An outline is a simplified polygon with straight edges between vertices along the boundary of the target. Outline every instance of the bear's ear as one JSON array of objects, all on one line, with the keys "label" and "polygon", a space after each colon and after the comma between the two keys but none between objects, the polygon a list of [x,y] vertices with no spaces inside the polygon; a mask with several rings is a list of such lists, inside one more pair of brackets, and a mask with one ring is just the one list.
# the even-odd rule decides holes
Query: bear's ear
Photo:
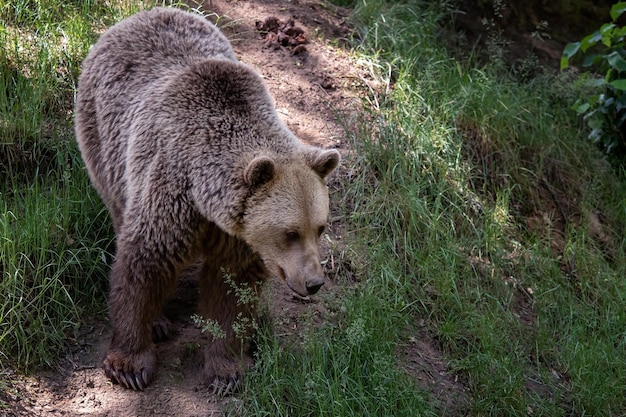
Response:
[{"label": "bear's ear", "polygon": [[247,185],[251,187],[257,187],[268,182],[274,178],[275,170],[275,166],[274,161],[270,158],[265,156],[261,156],[253,159],[249,164],[244,171],[244,180]]},{"label": "bear's ear", "polygon": [[341,157],[338,151],[334,150],[318,150],[312,157],[309,163],[310,167],[322,178],[325,178],[336,169],[340,161]]}]

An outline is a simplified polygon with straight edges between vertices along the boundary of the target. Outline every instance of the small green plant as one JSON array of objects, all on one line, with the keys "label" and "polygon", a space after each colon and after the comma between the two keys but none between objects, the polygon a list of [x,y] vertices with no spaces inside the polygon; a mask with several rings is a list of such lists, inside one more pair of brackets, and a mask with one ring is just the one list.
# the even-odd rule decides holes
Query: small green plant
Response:
[{"label": "small green plant", "polygon": [[618,18],[626,11],[626,2],[618,2],[612,6],[611,13],[612,22],[603,24],[599,29],[578,42],[569,43],[564,50],[561,61],[561,70],[569,68],[571,59],[579,55],[585,55],[581,66],[596,71],[603,76],[599,79],[588,72],[590,86],[597,88],[588,96],[580,99],[575,103],[574,108],[584,119],[591,130],[589,138],[607,153],[616,157],[624,163],[626,155],[626,92],[626,51],[625,46],[626,26],[621,26],[616,23]]},{"label": "small green plant", "polygon": [[[237,282],[234,275],[222,267],[221,272],[224,280],[230,288],[227,292],[229,294],[234,294],[238,306],[247,306],[250,310],[259,304],[260,296],[257,290],[261,283],[256,286],[252,286],[247,282]],[[231,327],[235,337],[242,340],[248,337],[251,331],[258,331],[259,325],[255,318],[239,311]],[[208,319],[194,313],[191,318],[195,325],[200,329],[202,333],[208,332],[215,339],[222,339],[226,337],[226,332],[218,321],[214,319]]]},{"label": "small green plant", "polygon": [[259,328],[258,322],[253,318],[246,315],[240,312],[233,323],[232,328],[236,338],[242,340],[243,340],[250,334],[250,330],[256,332]]},{"label": "small green plant", "polygon": [[[248,282],[243,282],[239,283],[234,280],[234,275],[222,268],[221,271],[225,281],[231,288],[228,292],[228,294],[234,293],[237,301],[237,305],[245,305],[254,306],[259,299],[259,295],[255,287],[250,285]],[[257,283],[257,285],[261,285],[261,283]]]},{"label": "small green plant", "polygon": [[191,318],[196,327],[200,328],[201,332],[204,333],[208,332],[214,339],[222,339],[226,337],[226,332],[222,328],[217,320],[213,319],[207,319],[200,316],[201,315],[193,314]]}]

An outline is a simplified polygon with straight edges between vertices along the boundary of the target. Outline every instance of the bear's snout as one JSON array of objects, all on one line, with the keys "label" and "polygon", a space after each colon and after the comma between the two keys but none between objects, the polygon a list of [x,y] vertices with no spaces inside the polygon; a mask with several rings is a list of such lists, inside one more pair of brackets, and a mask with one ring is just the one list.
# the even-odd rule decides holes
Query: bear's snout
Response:
[{"label": "bear's snout", "polygon": [[313,295],[317,293],[324,284],[324,273],[320,263],[318,256],[312,256],[305,262],[305,266],[302,271],[300,277],[301,286],[304,286],[307,295]]},{"label": "bear's snout", "polygon": [[307,281],[306,284],[306,289],[309,295],[313,295],[317,293],[319,290],[324,284],[323,280],[320,282],[316,280],[312,281]]},{"label": "bear's snout", "polygon": [[282,267],[278,267],[279,272],[278,276],[286,283],[289,288],[301,297],[305,297],[316,294],[324,284],[324,278],[323,274],[310,274],[307,278],[307,273],[297,273],[290,276]]}]

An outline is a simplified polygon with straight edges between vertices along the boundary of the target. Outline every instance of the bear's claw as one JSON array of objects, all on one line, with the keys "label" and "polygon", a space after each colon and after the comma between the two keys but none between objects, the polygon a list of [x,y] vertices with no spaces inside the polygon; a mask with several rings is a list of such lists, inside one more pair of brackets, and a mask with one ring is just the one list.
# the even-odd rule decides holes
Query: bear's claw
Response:
[{"label": "bear's claw", "polygon": [[122,371],[115,371],[113,368],[105,372],[107,376],[113,381],[111,382],[117,383],[123,386],[128,389],[132,389],[136,391],[143,391],[148,385],[151,379],[152,379],[147,371],[143,368],[140,372],[132,373],[128,374]]},{"label": "bear's claw", "polygon": [[115,355],[111,354],[109,357],[105,358],[102,365],[106,376],[114,383],[121,385],[128,389],[132,389],[136,391],[143,391],[151,382],[155,375],[153,355],[146,355],[143,361],[139,360],[132,362],[128,360],[123,361],[115,360]]},{"label": "bear's claw", "polygon": [[211,393],[219,397],[223,397],[239,392],[242,387],[243,383],[243,377],[238,373],[233,376],[221,377],[223,376],[216,376],[210,384],[209,387],[212,388]]}]

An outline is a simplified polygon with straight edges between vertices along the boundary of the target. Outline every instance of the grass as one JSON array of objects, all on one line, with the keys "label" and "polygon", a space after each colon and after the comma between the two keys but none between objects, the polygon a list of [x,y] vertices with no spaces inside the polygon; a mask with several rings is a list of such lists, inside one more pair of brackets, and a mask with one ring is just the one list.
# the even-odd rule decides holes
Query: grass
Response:
[{"label": "grass", "polygon": [[120,16],[120,11],[102,4],[15,1],[0,3],[0,41],[4,47],[0,50],[0,255],[0,288],[3,295],[0,307],[0,365],[16,364],[20,369],[29,369],[51,363],[63,345],[65,337],[78,326],[82,313],[103,310],[107,266],[112,241],[110,225],[105,211],[89,182],[73,138],[71,119],[74,92],[80,63],[100,30]]},{"label": "grass", "polygon": [[246,379],[246,387],[240,399],[228,405],[227,415],[258,416],[324,415],[329,416],[369,416],[386,415],[392,409],[394,415],[434,415],[426,394],[415,391],[411,378],[392,365],[396,362],[396,341],[398,337],[397,314],[380,313],[375,307],[380,307],[380,293],[372,288],[342,301],[337,313],[337,321],[321,328],[308,327],[304,334],[302,343],[287,343],[269,331],[261,335],[259,344],[258,361],[261,366]]},{"label": "grass", "polygon": [[[225,409],[226,414],[258,416],[409,416],[446,414],[432,392],[416,389],[415,376],[405,372],[403,349],[412,337],[424,336],[448,363],[448,370],[466,390],[461,401],[446,412],[453,415],[534,416],[575,415],[616,416],[626,413],[626,240],[626,182],[587,140],[581,122],[570,109],[577,96],[585,93],[571,74],[542,74],[520,81],[501,61],[479,66],[473,59],[460,60],[441,42],[440,26],[451,10],[417,1],[391,3],[379,0],[355,3],[352,18],[357,29],[353,58],[378,79],[365,101],[360,123],[347,131],[354,151],[346,162],[354,176],[333,197],[346,216],[350,239],[347,254],[358,252],[357,283],[346,283],[343,297],[328,300],[329,320],[320,327],[311,322],[299,339],[290,342],[266,329],[259,336],[258,365],[245,381],[244,392]],[[112,238],[107,214],[89,184],[70,131],[72,102],[79,64],[99,32],[141,5],[134,3],[61,3],[52,1],[1,3],[0,96],[0,267],[3,302],[0,306],[0,361],[28,369],[51,363],[84,312],[102,310]]]},{"label": "grass", "polygon": [[[540,74],[529,81],[520,81],[499,62],[483,67],[456,59],[437,39],[441,12],[419,2],[391,3],[372,1],[356,4],[354,16],[361,40],[356,49],[356,58],[377,74],[383,87],[368,99],[362,124],[353,132],[351,170],[358,173],[342,191],[341,204],[349,217],[354,248],[368,259],[356,295],[347,300],[354,314],[337,317],[335,325],[346,332],[355,325],[381,337],[358,344],[361,351],[375,352],[359,363],[380,363],[377,374],[402,367],[402,358],[384,347],[401,343],[406,335],[419,333],[417,324],[421,319],[434,344],[449,360],[449,367],[467,388],[467,402],[456,409],[457,415],[588,415],[617,416],[626,412],[624,283],[626,214],[623,177],[616,174],[587,139],[580,121],[569,108],[580,91],[571,75]],[[277,360],[265,359],[249,387],[249,398],[244,396],[246,415],[299,415],[438,415],[444,412],[428,394],[412,388],[409,402],[377,408],[376,385],[365,388],[376,401],[347,409],[332,409],[332,404],[350,404],[364,385],[359,368],[342,367],[354,380],[345,391],[323,390],[323,402],[285,409],[280,399],[306,397],[309,385],[296,375],[317,375],[328,369],[326,346],[347,358],[352,354],[344,332],[334,341],[332,332],[290,351],[315,362],[314,366],[288,361],[284,370]],[[396,388],[384,392],[386,400],[405,399],[406,376],[394,374]],[[594,228],[597,212],[603,217],[600,234]],[[325,374],[324,381],[337,380],[333,373]]]},{"label": "grass", "polygon": [[[413,290],[407,301],[419,300],[408,313],[424,317],[440,348],[450,356],[450,364],[470,388],[469,414],[478,415],[551,415],[573,414],[618,415],[626,411],[623,343],[625,319],[621,305],[626,294],[624,244],[624,185],[587,140],[576,116],[569,111],[576,89],[566,76],[542,75],[525,84],[495,67],[477,68],[455,60],[434,39],[434,30],[428,26],[416,35],[412,15],[427,23],[434,19],[421,6],[381,4],[376,12],[364,16],[366,50],[385,51],[384,59],[399,68],[395,90],[382,102],[378,127],[355,140],[363,164],[361,186],[348,188],[351,198],[359,202],[358,239],[368,245],[368,256],[379,256],[373,266],[395,271],[394,276],[409,277],[403,284]],[[591,234],[589,212],[603,212],[612,243],[609,248]],[[526,221],[541,212],[555,219],[538,230],[532,229]],[[565,213],[563,226],[556,225],[560,212]]]}]

